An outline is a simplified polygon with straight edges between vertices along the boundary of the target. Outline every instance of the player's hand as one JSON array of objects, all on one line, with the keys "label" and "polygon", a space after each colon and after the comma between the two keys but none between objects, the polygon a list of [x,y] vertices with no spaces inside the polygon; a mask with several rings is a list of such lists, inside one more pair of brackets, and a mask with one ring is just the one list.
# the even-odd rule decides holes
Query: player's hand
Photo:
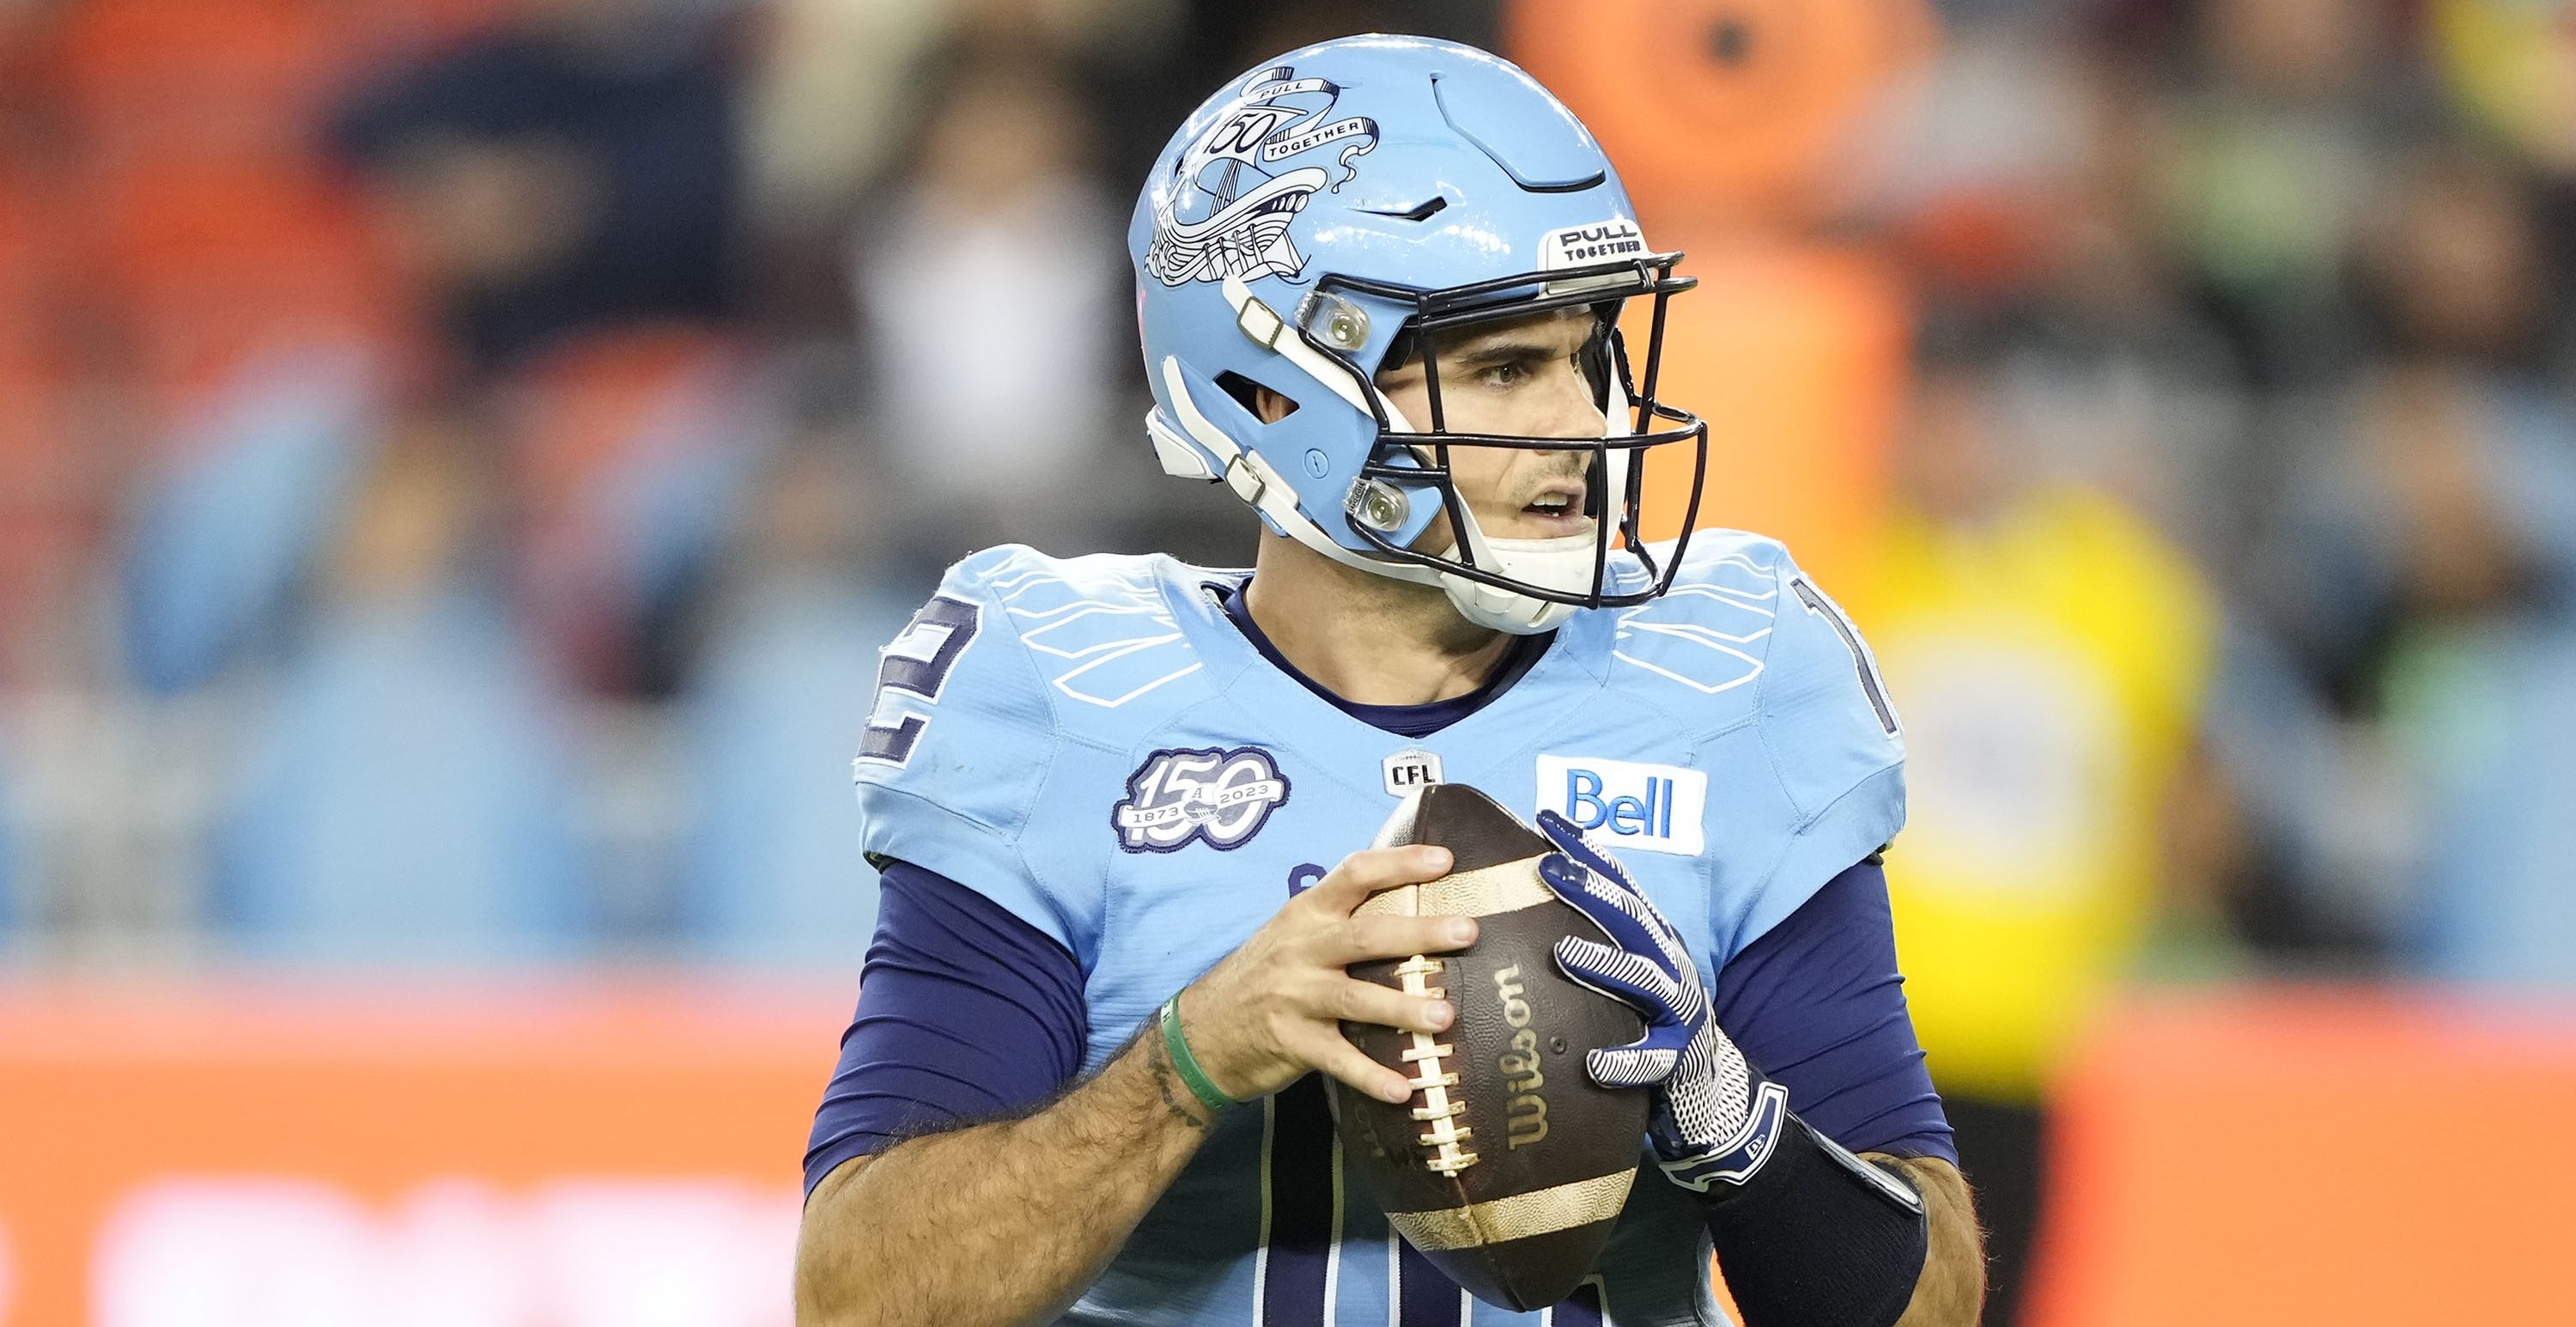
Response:
[{"label": "player's hand", "polygon": [[1686,942],[1614,860],[1585,841],[1578,827],[1550,810],[1539,812],[1539,828],[1559,849],[1541,860],[1538,873],[1555,894],[1599,926],[1612,944],[1574,936],[1558,941],[1553,954],[1568,978],[1629,1005],[1647,1020],[1645,1036],[1626,1046],[1591,1050],[1586,1069],[1596,1083],[1611,1088],[1657,1087],[1649,1136],[1668,1178],[1702,1193],[1715,1181],[1742,1182],[1768,1157],[1787,1116],[1786,1090],[1761,1078],[1714,1020],[1711,1001]]},{"label": "player's hand", "polygon": [[1339,1028],[1343,1020],[1437,1034],[1451,1026],[1456,1010],[1445,1000],[1416,997],[1346,973],[1352,963],[1455,951],[1472,943],[1478,927],[1471,917],[1352,915],[1369,896],[1388,888],[1436,880],[1449,872],[1453,855],[1443,847],[1411,846],[1356,852],[1286,905],[1237,949],[1181,994],[1180,1013],[1189,1048],[1218,1089],[1240,1101],[1266,1096],[1317,1069],[1383,1101],[1402,1103],[1414,1090],[1402,1074],[1380,1065],[1353,1046]]}]

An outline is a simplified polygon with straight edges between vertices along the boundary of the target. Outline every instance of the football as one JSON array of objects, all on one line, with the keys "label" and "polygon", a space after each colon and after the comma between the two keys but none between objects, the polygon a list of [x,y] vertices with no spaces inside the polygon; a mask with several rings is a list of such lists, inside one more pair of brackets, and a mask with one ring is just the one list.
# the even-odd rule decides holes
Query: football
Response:
[{"label": "football", "polygon": [[1359,912],[1478,916],[1479,939],[1461,952],[1355,965],[1351,975],[1453,1003],[1458,1019],[1439,1036],[1345,1023],[1355,1046],[1416,1084],[1408,1103],[1392,1105],[1334,1083],[1335,1116],[1348,1166],[1360,1174],[1398,1232],[1461,1287],[1498,1306],[1526,1312],[1562,1301],[1588,1276],[1624,1205],[1642,1156],[1649,1101],[1645,1091],[1596,1088],[1584,1069],[1588,1050],[1631,1042],[1643,1034],[1643,1021],[1626,1006],[1564,978],[1552,960],[1552,946],[1568,934],[1600,935],[1587,919],[1550,893],[1535,869],[1550,842],[1483,792],[1462,784],[1434,784],[1412,795],[1380,834],[1377,847],[1436,843],[1454,853],[1453,871],[1442,879],[1374,894]]}]

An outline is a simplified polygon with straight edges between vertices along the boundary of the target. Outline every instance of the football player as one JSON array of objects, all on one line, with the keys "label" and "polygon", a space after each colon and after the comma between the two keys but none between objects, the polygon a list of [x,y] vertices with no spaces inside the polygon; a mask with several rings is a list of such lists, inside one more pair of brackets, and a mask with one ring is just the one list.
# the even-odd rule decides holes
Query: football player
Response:
[{"label": "football player", "polygon": [[[805,1323],[1266,1325],[1714,1324],[1709,1253],[1753,1327],[1974,1322],[1982,1279],[1974,1218],[1902,998],[1878,853],[1903,820],[1901,728],[1859,635],[1775,541],[1717,530],[1650,545],[1638,528],[1644,454],[1678,453],[1696,491],[1711,466],[1705,426],[1654,396],[1666,302],[1692,284],[1645,239],[1611,164],[1574,116],[1515,66],[1469,47],[1373,36],[1302,48],[1229,82],[1170,139],[1130,225],[1155,448],[1168,472],[1229,485],[1263,526],[1252,572],[1004,547],[965,559],[883,657],[877,704],[856,765],[866,852],[882,869],[882,909],[856,1018],[814,1127],[797,1281]],[[1448,854],[1430,847],[1358,851],[1410,790],[1440,779],[1471,784],[1528,811],[1558,846],[1543,874],[1618,943],[1560,946],[1567,975],[1635,1005],[1649,1028],[1639,1044],[1590,1054],[1595,1079],[1654,1093],[1647,1167],[1593,1276],[1563,1305],[1518,1315],[1463,1295],[1344,1181],[1319,1073],[1397,1103],[1413,1089],[1344,1039],[1344,1019],[1440,1033],[1453,1007],[1350,978],[1346,965],[1469,945],[1470,918],[1352,916],[1371,892],[1443,875]]]}]

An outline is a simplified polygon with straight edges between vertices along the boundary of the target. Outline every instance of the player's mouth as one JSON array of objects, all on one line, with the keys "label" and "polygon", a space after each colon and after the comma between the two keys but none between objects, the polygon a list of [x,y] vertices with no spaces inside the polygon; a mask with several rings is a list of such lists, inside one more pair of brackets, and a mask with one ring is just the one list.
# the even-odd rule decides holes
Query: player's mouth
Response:
[{"label": "player's mouth", "polygon": [[1592,522],[1585,512],[1585,484],[1579,477],[1549,483],[1534,498],[1519,509],[1514,537],[1549,538],[1588,533]]}]

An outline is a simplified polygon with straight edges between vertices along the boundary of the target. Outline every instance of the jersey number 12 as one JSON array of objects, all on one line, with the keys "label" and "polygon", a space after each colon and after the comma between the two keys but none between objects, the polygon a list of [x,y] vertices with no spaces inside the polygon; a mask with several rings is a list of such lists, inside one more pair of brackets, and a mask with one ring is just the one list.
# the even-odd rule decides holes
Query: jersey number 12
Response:
[{"label": "jersey number 12", "polygon": [[942,595],[932,597],[882,653],[874,704],[857,759],[901,766],[909,760],[932,716],[917,711],[937,703],[952,671],[980,627],[980,609],[975,603]]}]

